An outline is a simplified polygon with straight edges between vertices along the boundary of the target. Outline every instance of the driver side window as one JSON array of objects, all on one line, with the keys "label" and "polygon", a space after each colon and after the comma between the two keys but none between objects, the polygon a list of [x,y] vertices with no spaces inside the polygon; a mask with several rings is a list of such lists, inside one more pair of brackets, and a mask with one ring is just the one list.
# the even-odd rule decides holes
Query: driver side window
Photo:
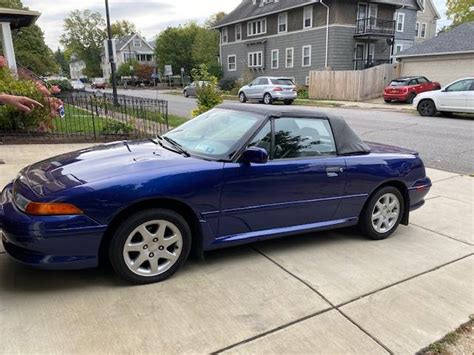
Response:
[{"label": "driver side window", "polygon": [[280,118],[275,120],[275,143],[273,159],[278,159],[301,158],[307,157],[330,156],[336,155],[336,147],[331,128],[328,121],[324,119],[304,118]]},{"label": "driver side window", "polygon": [[465,91],[469,91],[472,84],[474,84],[474,80],[463,80],[453,84],[446,89],[447,92],[454,92]]}]

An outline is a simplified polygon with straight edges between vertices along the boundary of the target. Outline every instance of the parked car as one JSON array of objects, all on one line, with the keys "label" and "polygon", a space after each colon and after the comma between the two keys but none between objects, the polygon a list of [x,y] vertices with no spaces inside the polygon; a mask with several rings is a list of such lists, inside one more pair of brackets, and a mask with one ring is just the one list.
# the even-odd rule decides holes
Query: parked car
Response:
[{"label": "parked car", "polygon": [[195,97],[196,95],[196,91],[199,85],[200,86],[205,85],[209,82],[203,81],[195,81],[188,85],[183,89],[183,94],[186,98],[191,96]]},{"label": "parked car", "polygon": [[72,80],[71,83],[72,88],[75,90],[80,91],[84,91],[85,89],[85,85],[82,81],[78,80]]},{"label": "parked car", "polygon": [[406,102],[411,104],[417,95],[423,92],[435,90],[439,90],[442,86],[437,82],[432,82],[423,76],[412,76],[410,77],[403,77],[393,80],[384,90],[384,100],[388,103],[394,101]]},{"label": "parked car", "polygon": [[26,264],[46,269],[75,269],[96,267],[101,257],[108,257],[117,274],[133,283],[143,284],[161,281],[169,277],[185,262],[191,249],[199,255],[205,251],[289,235],[358,225],[367,237],[377,240],[388,238],[400,224],[408,224],[410,211],[422,206],[431,184],[419,155],[411,150],[362,141],[343,119],[316,110],[234,104],[220,106],[153,140],[118,142],[85,149],[48,159],[24,168],[15,180],[3,190],[0,200],[0,229],[5,250],[13,258]]},{"label": "parked car", "polygon": [[96,78],[94,79],[93,80],[91,86],[92,89],[102,89],[102,90],[106,88],[106,82],[104,78]]},{"label": "parked car", "polygon": [[426,92],[416,97],[413,104],[421,116],[434,116],[437,112],[441,112],[441,114],[448,116],[452,113],[474,113],[474,77],[463,78],[448,85],[441,90]]},{"label": "parked car", "polygon": [[249,84],[242,87],[238,93],[240,102],[244,103],[250,100],[257,100],[262,101],[266,104],[271,104],[275,101],[281,101],[290,106],[297,97],[297,91],[296,86],[291,78],[277,77],[259,77]]}]

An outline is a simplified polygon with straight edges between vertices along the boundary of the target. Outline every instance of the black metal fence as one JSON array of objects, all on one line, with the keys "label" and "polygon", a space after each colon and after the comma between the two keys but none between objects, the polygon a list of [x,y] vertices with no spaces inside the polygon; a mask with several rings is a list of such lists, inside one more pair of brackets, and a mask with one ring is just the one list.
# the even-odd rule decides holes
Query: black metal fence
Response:
[{"label": "black metal fence", "polygon": [[396,20],[384,20],[374,17],[367,18],[356,20],[355,36],[368,35],[389,36],[393,36],[395,33]]},{"label": "black metal fence", "polygon": [[164,100],[151,99],[119,95],[115,103],[111,94],[104,93],[78,92],[66,92],[56,97],[62,101],[62,107],[58,110],[57,104],[51,103],[53,107],[47,108],[58,114],[45,124],[21,119],[22,115],[13,115],[8,119],[0,120],[0,141],[7,142],[20,142],[24,141],[33,142],[49,141],[60,142],[88,142],[111,141],[125,139],[139,139],[153,137],[159,134],[163,134],[169,130],[168,115],[168,102]]}]

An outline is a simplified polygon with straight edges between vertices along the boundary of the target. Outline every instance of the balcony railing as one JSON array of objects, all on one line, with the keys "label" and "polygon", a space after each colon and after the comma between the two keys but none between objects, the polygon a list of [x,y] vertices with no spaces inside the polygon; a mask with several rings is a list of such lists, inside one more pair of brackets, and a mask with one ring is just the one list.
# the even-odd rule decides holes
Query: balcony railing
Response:
[{"label": "balcony railing", "polygon": [[366,69],[383,64],[387,64],[391,63],[391,59],[355,59],[357,60],[353,60],[354,64],[354,70],[361,70]]},{"label": "balcony railing", "polygon": [[394,36],[395,32],[396,20],[383,20],[373,17],[369,17],[371,18],[360,19],[356,21],[355,36],[364,36],[368,35],[383,36]]}]

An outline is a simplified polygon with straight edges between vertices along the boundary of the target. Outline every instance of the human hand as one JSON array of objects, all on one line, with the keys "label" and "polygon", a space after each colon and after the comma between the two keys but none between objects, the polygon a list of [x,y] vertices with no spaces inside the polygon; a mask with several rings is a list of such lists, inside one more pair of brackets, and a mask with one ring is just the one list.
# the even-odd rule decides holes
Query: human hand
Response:
[{"label": "human hand", "polygon": [[20,111],[25,112],[31,112],[34,108],[38,107],[42,107],[44,106],[40,103],[34,100],[27,97],[10,95],[2,94],[0,94],[0,103],[2,103],[14,107]]}]

